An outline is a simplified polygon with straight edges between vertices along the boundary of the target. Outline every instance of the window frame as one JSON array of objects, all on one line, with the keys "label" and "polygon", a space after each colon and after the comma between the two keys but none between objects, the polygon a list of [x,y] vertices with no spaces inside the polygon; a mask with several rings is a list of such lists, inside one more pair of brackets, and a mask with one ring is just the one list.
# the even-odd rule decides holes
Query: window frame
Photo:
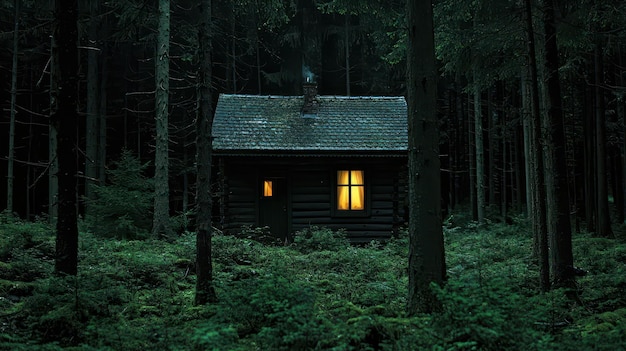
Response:
[{"label": "window frame", "polygon": [[[332,181],[331,214],[334,217],[344,218],[355,217],[369,217],[371,214],[371,198],[369,170],[364,167],[348,165],[345,167],[337,167],[333,169],[331,177]],[[338,187],[341,186],[338,182],[338,171],[362,171],[363,173],[364,204],[364,209],[360,210],[354,210],[350,209],[342,210],[338,209]]]}]

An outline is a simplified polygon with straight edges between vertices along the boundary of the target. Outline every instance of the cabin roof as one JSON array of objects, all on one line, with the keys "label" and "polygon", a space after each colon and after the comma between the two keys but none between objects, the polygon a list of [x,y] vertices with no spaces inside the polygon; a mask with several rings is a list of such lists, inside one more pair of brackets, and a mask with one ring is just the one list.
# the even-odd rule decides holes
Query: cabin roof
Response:
[{"label": "cabin roof", "polygon": [[218,153],[229,154],[237,154],[261,152],[307,152],[390,153],[404,153],[408,148],[407,125],[407,107],[404,97],[374,97],[316,96],[318,107],[313,113],[303,113],[302,109],[304,100],[303,96],[270,96],[221,94],[217,103],[212,132],[214,150]]}]

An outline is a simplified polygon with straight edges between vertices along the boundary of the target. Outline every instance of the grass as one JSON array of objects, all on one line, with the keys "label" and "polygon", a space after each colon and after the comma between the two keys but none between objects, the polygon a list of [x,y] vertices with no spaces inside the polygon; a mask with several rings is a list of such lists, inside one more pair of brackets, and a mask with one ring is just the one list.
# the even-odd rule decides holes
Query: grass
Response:
[{"label": "grass", "polygon": [[217,235],[213,238],[214,279],[219,303],[207,306],[193,306],[195,279],[193,268],[195,237],[190,233],[183,234],[174,242],[151,240],[116,240],[81,231],[79,276],[62,278],[52,276],[53,232],[43,223],[26,223],[2,216],[0,225],[0,349],[23,350],[257,350],[618,350],[626,344],[626,240],[624,226],[615,226],[616,239],[595,238],[587,233],[574,234],[575,264],[590,272],[578,280],[581,305],[566,298],[563,291],[539,293],[537,268],[531,262],[531,239],[527,224],[519,217],[512,225],[491,223],[481,227],[456,217],[447,222],[444,229],[448,280],[444,287],[435,289],[445,308],[439,313],[408,318],[405,312],[407,284],[406,270],[408,250],[406,237],[360,247],[349,246],[343,235],[320,227],[307,230],[290,246],[259,242],[249,233],[240,237]]}]

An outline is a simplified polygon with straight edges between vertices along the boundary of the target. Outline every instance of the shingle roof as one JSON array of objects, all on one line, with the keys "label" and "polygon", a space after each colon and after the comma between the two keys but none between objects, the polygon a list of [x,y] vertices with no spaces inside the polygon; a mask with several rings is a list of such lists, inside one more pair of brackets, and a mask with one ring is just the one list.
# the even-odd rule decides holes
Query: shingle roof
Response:
[{"label": "shingle roof", "polygon": [[303,103],[303,96],[270,96],[221,94],[216,108],[213,126],[213,148],[217,151],[330,151],[395,152],[406,151],[408,147],[407,126],[407,107],[404,97],[364,97],[318,96],[319,108],[315,115],[303,115],[301,111]]}]

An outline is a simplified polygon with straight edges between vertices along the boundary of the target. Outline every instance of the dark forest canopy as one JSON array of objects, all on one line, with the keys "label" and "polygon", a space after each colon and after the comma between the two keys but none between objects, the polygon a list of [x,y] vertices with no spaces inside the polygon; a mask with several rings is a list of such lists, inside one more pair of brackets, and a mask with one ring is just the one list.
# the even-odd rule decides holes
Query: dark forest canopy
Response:
[{"label": "dark forest canopy", "polygon": [[[221,93],[300,95],[305,74],[312,73],[322,95],[405,95],[406,59],[405,4],[400,1],[361,0],[295,1],[276,0],[214,1],[212,13],[212,87],[214,100]],[[434,3],[435,43],[439,69],[438,112],[440,123],[443,200],[447,208],[462,202],[475,203],[475,142],[482,142],[484,204],[506,217],[506,211],[526,209],[529,188],[524,163],[529,157],[524,146],[524,129],[527,50],[523,8],[518,1],[440,1]],[[77,126],[81,153],[77,161],[86,174],[79,178],[80,193],[90,196],[84,186],[91,179],[106,185],[106,170],[126,148],[146,162],[154,158],[154,69],[157,11],[156,0],[79,1],[80,102],[77,108],[81,116],[98,116],[94,125],[81,118]],[[623,218],[624,88],[625,4],[608,1],[581,1],[559,5],[556,12],[560,78],[566,134],[571,209],[592,230],[599,215],[590,206],[598,188],[590,179],[597,179],[588,165],[606,157],[606,193],[612,197],[617,219]],[[19,1],[15,107],[14,184],[14,212],[29,218],[48,212],[48,116],[50,112],[50,36],[53,26],[52,2]],[[197,4],[192,1],[173,1],[171,5],[170,84],[169,105],[171,213],[183,212],[189,204],[189,179],[193,168],[193,123],[196,106],[197,47],[196,42]],[[15,14],[15,1],[0,2],[0,41],[7,50],[0,52],[0,100],[2,104],[2,140],[8,140]],[[590,155],[598,118],[605,122],[606,155]],[[532,1],[532,10],[537,46],[542,45],[542,7]],[[0,172],[7,174],[9,146],[7,141],[0,146]],[[484,137],[476,141],[474,117],[478,112]],[[6,198],[7,189],[1,186],[0,197]]]}]

